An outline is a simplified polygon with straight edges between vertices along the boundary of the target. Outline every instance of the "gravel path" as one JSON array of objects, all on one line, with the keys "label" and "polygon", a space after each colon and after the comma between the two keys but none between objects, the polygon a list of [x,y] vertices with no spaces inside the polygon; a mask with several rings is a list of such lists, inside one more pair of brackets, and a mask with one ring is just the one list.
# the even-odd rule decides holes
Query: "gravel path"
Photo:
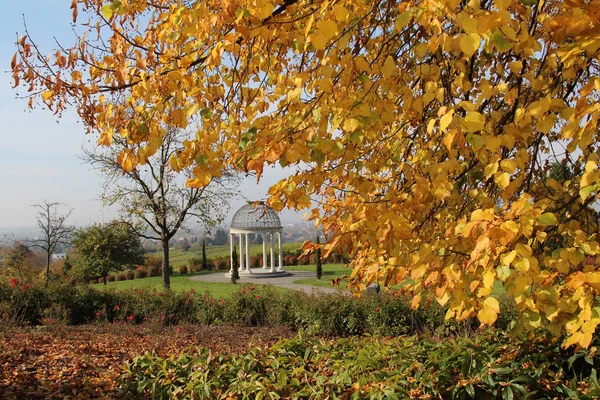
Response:
[{"label": "gravel path", "polygon": [[[289,275],[278,277],[263,277],[257,278],[244,276],[240,279],[239,283],[267,284],[290,289],[303,291],[307,293],[347,293],[346,289],[333,287],[330,288],[299,284],[293,282],[302,279],[313,278],[315,277],[315,273],[308,271],[289,271]],[[229,282],[230,278],[226,277],[224,272],[218,272],[210,274],[193,276],[189,279],[205,282]]]}]

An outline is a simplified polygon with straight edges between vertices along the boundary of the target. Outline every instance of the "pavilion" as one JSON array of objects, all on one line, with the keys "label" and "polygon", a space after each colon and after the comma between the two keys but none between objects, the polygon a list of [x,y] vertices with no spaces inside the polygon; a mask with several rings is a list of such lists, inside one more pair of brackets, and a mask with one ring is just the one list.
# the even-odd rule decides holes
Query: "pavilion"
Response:
[{"label": "pavilion", "polygon": [[[283,263],[282,240],[282,232],[283,228],[280,219],[275,210],[262,201],[256,202],[249,202],[238,210],[233,217],[230,230],[230,253],[231,265],[233,268],[233,250],[237,234],[239,245],[239,272],[240,278],[245,277],[268,277],[279,276],[289,274],[284,270]],[[261,268],[250,269],[249,234],[261,235],[262,239],[263,264]],[[277,236],[277,259],[275,249],[275,236]],[[225,276],[231,277],[231,269]],[[270,250],[267,249],[267,244],[269,244]]]}]

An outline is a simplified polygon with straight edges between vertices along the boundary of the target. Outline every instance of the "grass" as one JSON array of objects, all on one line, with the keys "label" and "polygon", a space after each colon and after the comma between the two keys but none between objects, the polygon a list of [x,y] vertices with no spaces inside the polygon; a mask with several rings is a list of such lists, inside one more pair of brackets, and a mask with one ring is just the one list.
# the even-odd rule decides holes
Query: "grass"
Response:
[{"label": "grass", "polygon": [[[339,278],[350,273],[350,269],[345,268],[345,264],[323,264],[323,275],[321,280],[314,278],[307,278],[294,281],[294,283],[320,287],[333,287],[332,282],[333,279]],[[296,266],[287,266],[284,268],[288,271],[307,271],[316,272],[316,265],[298,265]],[[348,285],[346,281],[341,281],[339,287],[344,288]]]},{"label": "grass", "polygon": [[[214,298],[229,298],[235,292],[242,288],[245,284],[233,284],[229,282],[218,283],[212,282],[203,282],[189,279],[192,275],[182,275],[178,276],[171,276],[170,282],[171,286],[171,290],[181,292],[193,289],[198,293],[202,293],[209,292]],[[95,288],[102,290],[117,290],[115,291],[130,289],[150,289],[163,290],[162,277],[152,277],[140,279],[114,282],[107,283],[107,285],[99,284],[94,285]],[[276,287],[275,290],[282,291],[286,291],[290,289]],[[202,273],[197,275],[208,274]],[[222,271],[217,273],[223,273]]]},{"label": "grass", "polygon": [[[178,249],[170,249],[170,264],[175,268],[186,265],[191,258],[201,258],[201,250],[185,251]],[[229,245],[224,245],[220,246],[206,246],[206,253],[207,259],[228,259],[230,256],[230,249]],[[293,252],[299,250],[303,243],[283,243],[282,248],[284,252]],[[262,244],[249,245],[251,256],[262,256]],[[156,252],[147,254],[151,255],[161,256],[161,252]],[[267,245],[267,251],[271,248]]]}]

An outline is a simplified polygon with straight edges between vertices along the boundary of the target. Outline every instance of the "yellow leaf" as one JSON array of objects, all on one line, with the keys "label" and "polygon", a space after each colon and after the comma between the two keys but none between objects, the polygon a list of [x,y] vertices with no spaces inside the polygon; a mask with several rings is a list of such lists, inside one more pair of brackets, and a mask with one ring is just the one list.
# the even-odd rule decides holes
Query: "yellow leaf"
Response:
[{"label": "yellow leaf", "polygon": [[510,159],[505,159],[500,162],[500,168],[504,171],[510,174],[514,173],[517,167],[516,163],[514,160]]},{"label": "yellow leaf", "polygon": [[42,93],[42,99],[43,101],[47,101],[47,100],[51,99],[54,94],[54,92],[50,90],[49,90]]},{"label": "yellow leaf", "polygon": [[354,118],[353,118],[345,120],[343,125],[343,129],[348,132],[352,132],[358,128],[359,124],[360,124],[358,120]]},{"label": "yellow leaf", "polygon": [[460,120],[460,124],[464,132],[477,132],[483,130],[485,125],[485,119],[483,115],[478,112],[474,111],[468,111],[465,117]]},{"label": "yellow leaf", "polygon": [[349,11],[344,7],[340,5],[336,5],[334,9],[334,11],[336,18],[339,22],[342,22],[346,21],[349,15]]},{"label": "yellow leaf", "polygon": [[505,189],[510,183],[510,176],[508,173],[504,172],[499,172],[494,175],[494,181],[501,189]]},{"label": "yellow leaf", "polygon": [[454,112],[453,108],[450,111],[443,116],[440,120],[440,131],[444,132],[450,124],[452,121],[452,119]]},{"label": "yellow leaf", "polygon": [[478,49],[480,44],[481,38],[478,34],[474,33],[466,34],[462,36],[459,43],[461,51],[470,58]]},{"label": "yellow leaf", "polygon": [[382,71],[383,75],[385,78],[389,78],[394,76],[396,72],[396,65],[392,57],[388,56],[385,61],[383,65]]},{"label": "yellow leaf", "polygon": [[487,297],[483,303],[483,308],[478,312],[477,316],[479,320],[482,324],[491,326],[496,320],[499,312],[499,304],[498,300],[492,297]]}]

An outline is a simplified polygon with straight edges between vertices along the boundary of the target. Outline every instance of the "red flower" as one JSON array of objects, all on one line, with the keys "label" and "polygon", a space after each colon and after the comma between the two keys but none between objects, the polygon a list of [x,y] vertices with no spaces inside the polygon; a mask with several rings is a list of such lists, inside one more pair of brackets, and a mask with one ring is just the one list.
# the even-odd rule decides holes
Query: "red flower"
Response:
[{"label": "red flower", "polygon": [[134,316],[132,315],[130,315],[129,318],[130,321],[133,321],[134,320]]},{"label": "red flower", "polygon": [[117,311],[115,310],[119,310],[119,305],[118,304],[114,306],[114,310]]},{"label": "red flower", "polygon": [[255,298],[259,299],[260,297],[260,295],[255,295]]},{"label": "red flower", "polygon": [[13,288],[19,284],[19,280],[15,278],[10,278],[10,282],[11,288]]},{"label": "red flower", "polygon": [[376,307],[375,310],[375,312],[379,312],[380,308],[378,307]]},{"label": "red flower", "polygon": [[181,332],[181,328],[177,328],[177,333],[180,333]]},{"label": "red flower", "polygon": [[163,320],[164,322],[165,316],[166,315],[161,315],[161,320]]}]

